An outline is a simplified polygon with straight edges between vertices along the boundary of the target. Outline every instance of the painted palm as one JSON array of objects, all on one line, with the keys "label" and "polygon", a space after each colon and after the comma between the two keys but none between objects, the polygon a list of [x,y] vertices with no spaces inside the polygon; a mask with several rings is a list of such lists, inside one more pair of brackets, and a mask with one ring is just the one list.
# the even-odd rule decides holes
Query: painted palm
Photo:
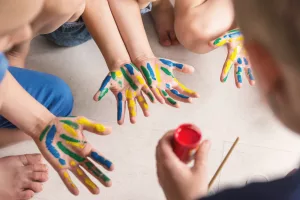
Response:
[{"label": "painted palm", "polygon": [[187,103],[192,101],[191,98],[195,98],[199,96],[196,92],[188,88],[176,79],[174,71],[176,71],[189,74],[193,73],[194,69],[193,67],[188,65],[175,62],[167,59],[161,58],[160,59],[156,58],[148,59],[135,63],[136,65],[142,73],[147,83],[155,97],[159,102],[168,104],[173,107],[179,107],[179,103],[177,101],[185,102]]},{"label": "painted palm", "polygon": [[135,66],[136,65],[129,63],[131,64],[126,64],[119,69],[121,70],[114,71],[109,73],[103,81],[99,90],[94,96],[94,100],[97,101],[101,100],[108,92],[109,90],[115,95],[117,102],[117,119],[119,124],[123,124],[124,122],[126,107],[126,103],[128,108],[130,117],[131,124],[136,122],[137,109],[136,108],[136,100],[142,109],[145,116],[149,116],[149,110],[147,102],[143,94],[147,95],[151,102],[155,102],[155,100],[141,73]]},{"label": "painted palm", "polygon": [[240,88],[243,82],[242,77],[242,73],[244,69],[247,78],[251,86],[255,84],[255,80],[252,71],[248,58],[248,57],[243,45],[243,36],[240,31],[239,29],[235,29],[228,32],[222,36],[218,38],[211,43],[211,45],[215,47],[219,47],[225,45],[227,45],[228,50],[228,54],[224,65],[222,71],[220,79],[221,79],[221,82],[226,82],[227,79],[230,71],[233,66],[234,66],[235,78],[235,82],[237,87]]},{"label": "painted palm", "polygon": [[86,141],[86,138],[81,131],[85,130],[102,135],[110,134],[111,129],[106,127],[101,124],[95,123],[83,117],[68,117],[66,118],[57,118],[53,120],[51,124],[49,124],[35,141],[46,160],[51,164],[58,173],[70,192],[75,195],[79,195],[79,191],[71,179],[68,171],[70,171],[94,194],[99,194],[99,189],[95,183],[91,180],[83,170],[83,169],[92,175],[104,185],[108,187],[111,186],[111,180],[93,164],[92,160],[104,167],[106,169],[111,171],[114,167],[112,163],[104,157]]}]

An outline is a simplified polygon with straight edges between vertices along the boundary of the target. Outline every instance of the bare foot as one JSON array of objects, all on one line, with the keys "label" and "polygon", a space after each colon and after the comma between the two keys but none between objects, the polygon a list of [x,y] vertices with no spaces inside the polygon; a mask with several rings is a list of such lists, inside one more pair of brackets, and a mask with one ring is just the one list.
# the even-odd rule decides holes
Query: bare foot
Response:
[{"label": "bare foot", "polygon": [[30,41],[27,41],[27,42],[17,45],[14,47],[9,51],[5,54],[7,58],[9,61],[9,65],[12,66],[22,68],[26,67],[25,66],[25,64],[26,58],[29,52],[30,46]]},{"label": "bare foot", "polygon": [[48,170],[46,165],[42,163],[42,156],[39,154],[27,154],[29,155],[12,156],[0,158],[0,199],[7,200],[27,200],[32,198],[35,193],[41,192],[43,188],[42,186],[42,182],[46,182],[48,179]]},{"label": "bare foot", "polygon": [[174,29],[174,9],[172,5],[169,0],[158,0],[160,1],[153,2],[153,7],[151,13],[159,39],[160,44],[163,46],[168,46],[175,45],[179,44],[179,43],[176,37]]}]

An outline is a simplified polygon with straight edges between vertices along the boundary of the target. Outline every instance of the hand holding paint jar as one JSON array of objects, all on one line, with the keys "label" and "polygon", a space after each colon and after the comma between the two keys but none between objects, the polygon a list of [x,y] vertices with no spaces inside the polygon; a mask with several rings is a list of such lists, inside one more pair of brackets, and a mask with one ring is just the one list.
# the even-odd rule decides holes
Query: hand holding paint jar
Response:
[{"label": "hand holding paint jar", "polygon": [[199,128],[196,126],[192,124],[185,124],[181,125],[175,130],[173,142],[173,150],[174,152],[181,161],[185,163],[188,163],[194,159],[195,154],[200,146],[200,142],[202,138],[202,135]]}]

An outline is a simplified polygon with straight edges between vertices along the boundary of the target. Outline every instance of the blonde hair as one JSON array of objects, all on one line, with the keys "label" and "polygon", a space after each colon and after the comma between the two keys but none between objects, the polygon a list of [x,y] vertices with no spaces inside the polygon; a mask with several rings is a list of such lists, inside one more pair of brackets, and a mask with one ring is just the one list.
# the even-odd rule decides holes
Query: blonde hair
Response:
[{"label": "blonde hair", "polygon": [[243,33],[244,33],[246,40],[254,40],[259,42],[271,53],[274,58],[285,65],[294,66],[300,68],[300,0],[235,0],[234,3],[236,14],[236,18]]}]

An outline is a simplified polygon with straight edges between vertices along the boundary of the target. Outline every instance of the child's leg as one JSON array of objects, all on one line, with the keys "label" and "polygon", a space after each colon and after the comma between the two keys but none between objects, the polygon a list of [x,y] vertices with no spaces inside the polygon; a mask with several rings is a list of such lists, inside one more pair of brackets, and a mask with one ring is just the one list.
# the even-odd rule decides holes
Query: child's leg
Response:
[{"label": "child's leg", "polygon": [[175,7],[175,29],[178,40],[188,49],[194,52],[199,53],[206,53],[214,48],[208,43],[215,39],[222,35],[229,30],[233,28],[234,24],[234,12],[233,7],[232,0],[190,0],[176,0]]},{"label": "child's leg", "polygon": [[[70,89],[68,85],[62,80],[52,75],[40,72],[19,68],[14,67],[10,67],[9,71],[25,90],[33,96],[37,100],[56,116],[60,116],[62,117],[67,116],[71,113],[73,106],[73,97]],[[24,133],[20,131],[10,122],[1,116],[0,117],[0,147],[6,146],[24,140],[29,139],[29,137]]]},{"label": "child's leg", "polygon": [[169,0],[158,0],[152,3],[152,5],[153,5],[151,13],[159,39],[160,44],[164,46],[167,46],[179,44],[179,43],[176,37],[174,29],[174,9],[172,5]]}]

